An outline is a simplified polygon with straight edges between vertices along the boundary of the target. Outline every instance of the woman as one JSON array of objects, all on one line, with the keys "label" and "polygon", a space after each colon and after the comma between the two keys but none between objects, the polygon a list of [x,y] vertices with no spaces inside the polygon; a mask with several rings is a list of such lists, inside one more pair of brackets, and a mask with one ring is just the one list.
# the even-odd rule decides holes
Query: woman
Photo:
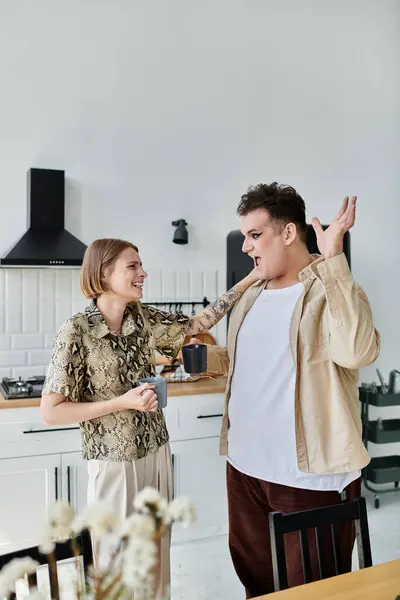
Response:
[{"label": "woman", "polygon": [[[143,269],[137,247],[128,242],[116,239],[101,239],[93,242],[85,253],[81,275],[81,288],[85,297],[92,300],[85,312],[77,314],[63,324],[56,339],[41,402],[42,419],[49,425],[64,425],[80,422],[84,458],[88,460],[88,503],[105,500],[122,519],[129,515],[136,493],[146,486],[155,487],[169,501],[172,497],[172,471],[168,432],[162,410],[158,410],[154,386],[147,384],[137,387],[139,379],[155,375],[155,350],[172,359],[176,357],[186,335],[194,336],[211,328],[231,309],[235,302],[257,278],[252,273],[195,317],[166,313],[141,303],[143,283],[147,275]],[[169,540],[165,540],[161,553],[161,583],[163,588],[170,583]],[[95,561],[99,559],[99,548],[95,546]]]}]

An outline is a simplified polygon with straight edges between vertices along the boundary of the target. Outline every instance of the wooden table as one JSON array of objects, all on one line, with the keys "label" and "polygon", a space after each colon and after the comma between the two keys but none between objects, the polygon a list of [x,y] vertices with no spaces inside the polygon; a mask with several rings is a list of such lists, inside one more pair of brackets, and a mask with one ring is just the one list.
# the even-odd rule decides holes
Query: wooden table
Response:
[{"label": "wooden table", "polygon": [[358,571],[332,578],[263,596],[258,599],[271,600],[384,600],[395,600],[400,594],[400,560],[396,560]]}]

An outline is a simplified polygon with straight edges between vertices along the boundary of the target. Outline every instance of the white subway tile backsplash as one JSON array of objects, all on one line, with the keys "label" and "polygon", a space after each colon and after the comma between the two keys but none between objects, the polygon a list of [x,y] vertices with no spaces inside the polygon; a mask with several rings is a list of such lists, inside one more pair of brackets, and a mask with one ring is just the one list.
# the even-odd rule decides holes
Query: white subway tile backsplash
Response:
[{"label": "white subway tile backsplash", "polygon": [[8,333],[18,333],[22,332],[22,271],[19,269],[12,269],[5,271],[5,331]]},{"label": "white subway tile backsplash", "polygon": [[27,379],[30,377],[45,375],[47,367],[40,365],[34,365],[36,366],[16,367],[12,368],[11,372],[13,378]]},{"label": "white subway tile backsplash", "polygon": [[0,367],[4,367],[23,366],[27,364],[27,353],[20,351],[0,351]]},{"label": "white subway tile backsplash", "polygon": [[162,273],[162,279],[161,300],[175,301],[176,295],[176,272],[169,270],[163,270]]},{"label": "white subway tile backsplash", "polygon": [[57,269],[56,272],[56,292],[55,297],[56,301],[61,301],[64,303],[71,303],[72,299],[72,271],[61,269]]},{"label": "white subway tile backsplash", "polygon": [[148,272],[148,277],[145,281],[144,292],[145,296],[148,301],[156,301],[162,299],[162,274],[161,270],[152,270]]},{"label": "white subway tile backsplash", "polygon": [[86,308],[90,301],[82,296],[80,297],[82,298],[73,301],[72,304],[72,308],[71,312],[69,316],[74,315],[79,312],[84,312]]},{"label": "white subway tile backsplash", "polygon": [[203,295],[207,297],[211,301],[217,298],[218,292],[218,271],[208,271],[204,273],[204,284]]},{"label": "white subway tile backsplash", "polygon": [[52,349],[54,344],[55,338],[55,334],[46,334],[45,337],[45,348],[48,349]]},{"label": "white subway tile backsplash", "polygon": [[56,271],[51,269],[43,269],[39,271],[39,302],[50,301],[54,302],[55,298],[55,283]]},{"label": "white subway tile backsplash", "polygon": [[195,300],[193,301],[200,300],[204,297],[203,271],[199,271],[195,270],[196,271],[190,271],[189,279],[190,281],[190,299]]},{"label": "white subway tile backsplash", "polygon": [[9,350],[11,347],[11,337],[10,335],[0,334],[0,350]]},{"label": "white subway tile backsplash", "polygon": [[72,304],[71,299],[67,300],[63,299],[65,300],[56,301],[55,306],[55,319],[57,330],[58,330],[62,323],[63,323],[71,317],[73,313],[72,310]]},{"label": "white subway tile backsplash", "polygon": [[38,271],[36,269],[22,270],[22,331],[25,333],[33,333],[39,331],[38,291],[39,291]]},{"label": "white subway tile backsplash", "polygon": [[176,301],[183,301],[190,298],[190,279],[188,271],[176,271]]},{"label": "white subway tile backsplash", "polygon": [[71,271],[71,277],[72,277],[71,281],[72,289],[71,287],[72,295],[72,300],[74,301],[78,301],[82,300],[82,293],[80,287],[80,271],[79,270],[75,270]]},{"label": "white subway tile backsplash", "polygon": [[28,364],[31,365],[47,365],[49,362],[51,357],[52,351],[50,350],[34,350],[28,352]]},{"label": "white subway tile backsplash", "polygon": [[[0,269],[0,377],[20,377],[24,378],[35,375],[45,374],[51,356],[55,335],[62,323],[76,313],[84,310],[88,303],[81,293],[79,284],[80,274],[77,269]],[[208,271],[159,270],[155,269],[149,272],[145,287],[144,302],[166,302],[161,308],[174,311],[175,307],[169,307],[169,302],[173,301],[182,302],[183,313],[191,314],[193,308],[192,302],[201,302],[205,295],[212,302],[224,288],[222,280],[216,271]],[[225,326],[221,323],[212,332],[218,339],[219,343],[224,343]],[[196,313],[200,312],[202,308],[201,304],[193,307]]]},{"label": "white subway tile backsplash", "polygon": [[39,317],[40,331],[44,333],[52,333],[56,331],[55,310],[55,299],[51,300],[46,300],[40,301],[39,308]]},{"label": "white subway tile backsplash", "polygon": [[17,334],[12,337],[12,348],[16,350],[22,350],[35,349],[42,348],[44,340],[42,334]]}]

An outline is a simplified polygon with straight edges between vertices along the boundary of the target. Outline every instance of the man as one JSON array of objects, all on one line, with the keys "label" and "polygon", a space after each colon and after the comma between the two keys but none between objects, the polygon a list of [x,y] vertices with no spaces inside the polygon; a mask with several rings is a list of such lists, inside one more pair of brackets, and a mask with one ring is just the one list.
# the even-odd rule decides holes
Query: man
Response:
[{"label": "man", "polygon": [[[343,236],[355,223],[356,198],[345,199],[337,216],[325,232],[317,218],[312,221],[321,255],[311,256],[307,250],[305,203],[293,187],[259,184],[242,196],[238,209],[244,238],[243,251],[252,256],[261,281],[251,287],[236,304],[231,315],[227,348],[208,346],[208,373],[228,375],[226,406],[222,427],[220,452],[227,457],[227,484],[229,515],[229,545],[234,567],[250,598],[274,591],[269,535],[268,514],[273,511],[288,513],[352,500],[360,495],[360,471],[370,460],[361,439],[361,425],[358,395],[358,368],[372,363],[378,356],[380,343],[366,295],[354,281],[343,251]],[[288,534],[286,541],[289,586],[304,584],[298,534]],[[347,524],[340,529],[344,571],[350,571],[354,534],[353,525]],[[318,579],[315,537],[311,542],[311,558],[314,577]]]}]

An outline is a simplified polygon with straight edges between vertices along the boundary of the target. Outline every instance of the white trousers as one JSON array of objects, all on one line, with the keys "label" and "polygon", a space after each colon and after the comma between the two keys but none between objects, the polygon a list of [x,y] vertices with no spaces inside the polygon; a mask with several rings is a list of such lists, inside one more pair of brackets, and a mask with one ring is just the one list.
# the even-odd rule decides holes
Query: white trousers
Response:
[{"label": "white trousers", "polygon": [[[171,453],[169,442],[153,453],[149,453],[146,457],[132,461],[124,461],[118,462],[102,460],[88,460],[88,472],[89,476],[88,489],[88,504],[95,502],[104,502],[123,520],[133,512],[133,502],[137,493],[146,487],[152,487],[158,490],[163,497],[170,501],[173,497],[173,482]],[[161,569],[160,578],[162,590],[168,590],[170,585],[170,536],[166,535],[161,543]],[[112,549],[108,543],[94,540],[93,545],[94,561],[95,565],[107,564]]]}]

